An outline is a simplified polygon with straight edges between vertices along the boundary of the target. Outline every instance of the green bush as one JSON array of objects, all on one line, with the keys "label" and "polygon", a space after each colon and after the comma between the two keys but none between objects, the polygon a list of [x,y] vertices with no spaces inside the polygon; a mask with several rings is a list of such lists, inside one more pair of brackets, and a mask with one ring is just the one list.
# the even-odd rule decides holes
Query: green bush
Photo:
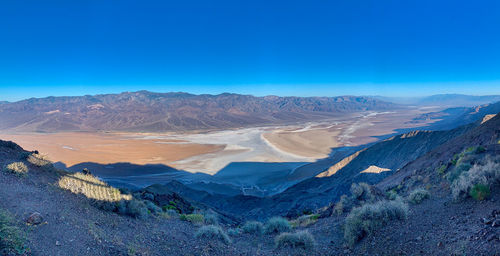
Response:
[{"label": "green bush", "polygon": [[23,255],[26,253],[27,249],[25,245],[26,241],[25,235],[22,230],[14,225],[14,221],[10,214],[4,210],[0,210],[0,255]]},{"label": "green bush", "polygon": [[275,244],[276,248],[292,247],[293,248],[301,248],[306,250],[310,250],[314,248],[315,244],[315,241],[313,236],[307,231],[301,231],[294,233],[290,233],[286,232],[279,235],[275,238]]},{"label": "green bush", "polygon": [[255,221],[247,221],[242,227],[242,229],[244,233],[257,234],[262,234],[263,232],[263,225],[261,222]]},{"label": "green bush", "polygon": [[402,220],[407,218],[408,210],[408,206],[400,200],[395,200],[393,201],[381,201],[374,203],[366,204],[360,207],[355,208],[350,212],[345,221],[344,230],[344,237],[347,243],[351,246],[364,237],[372,234],[372,233],[393,220]]},{"label": "green bush", "polygon": [[12,173],[20,177],[25,176],[27,175],[28,171],[28,167],[22,162],[14,162],[4,166],[4,171],[7,172]]},{"label": "green bush", "polygon": [[475,199],[479,201],[481,201],[487,198],[490,194],[490,190],[488,186],[481,184],[475,184],[471,189],[469,193],[470,196]]},{"label": "green bush", "polygon": [[180,220],[186,221],[190,222],[194,224],[202,224],[204,221],[204,216],[201,214],[183,214],[179,215]]},{"label": "green bush", "polygon": [[419,204],[424,200],[428,198],[430,198],[430,192],[425,189],[420,188],[411,192],[408,196],[408,201],[413,204]]},{"label": "green bush", "polygon": [[273,217],[267,221],[264,227],[264,233],[269,234],[287,232],[291,230],[291,226],[289,222],[289,221],[284,218],[280,217]]},{"label": "green bush", "polygon": [[213,225],[207,225],[209,226],[204,226],[202,227],[196,232],[195,237],[210,240],[218,240],[228,245],[231,241],[229,237],[220,227]]}]

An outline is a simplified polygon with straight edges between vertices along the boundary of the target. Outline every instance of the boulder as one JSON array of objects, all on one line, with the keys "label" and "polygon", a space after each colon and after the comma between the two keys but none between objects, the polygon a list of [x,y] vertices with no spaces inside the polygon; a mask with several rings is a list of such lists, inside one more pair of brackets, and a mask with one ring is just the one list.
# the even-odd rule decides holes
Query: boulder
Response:
[{"label": "boulder", "polygon": [[42,223],[43,222],[43,218],[40,213],[36,212],[34,212],[27,218],[26,222],[31,225],[38,225]]}]

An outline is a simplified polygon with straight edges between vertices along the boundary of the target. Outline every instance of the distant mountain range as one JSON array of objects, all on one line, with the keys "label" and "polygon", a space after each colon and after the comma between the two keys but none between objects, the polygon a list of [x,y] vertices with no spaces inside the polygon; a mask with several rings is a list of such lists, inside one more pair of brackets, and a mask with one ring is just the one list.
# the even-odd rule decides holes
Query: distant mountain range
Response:
[{"label": "distant mountain range", "polygon": [[34,98],[11,103],[0,104],[0,129],[5,130],[48,132],[82,130],[86,131],[105,130],[158,132],[163,131],[175,131],[232,128],[261,125],[292,123],[302,121],[317,120],[335,117],[342,114],[363,111],[380,111],[394,109],[398,105],[369,97],[344,96],[336,97],[284,97],[272,96],[260,97],[227,93],[216,95],[196,95],[185,93],[156,93],[144,91],[115,94],[88,96]]},{"label": "distant mountain range", "polygon": [[374,96],[374,98],[384,101],[399,104],[427,106],[456,107],[469,107],[491,103],[500,101],[500,95],[473,96],[469,95],[457,94],[439,94],[425,97],[394,97]]}]

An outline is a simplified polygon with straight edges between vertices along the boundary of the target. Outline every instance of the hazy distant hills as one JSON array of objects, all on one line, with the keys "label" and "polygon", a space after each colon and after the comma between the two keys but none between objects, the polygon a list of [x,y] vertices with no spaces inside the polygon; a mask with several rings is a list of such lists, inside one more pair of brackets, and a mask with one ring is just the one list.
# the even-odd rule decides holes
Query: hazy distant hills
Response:
[{"label": "hazy distant hills", "polygon": [[232,128],[256,125],[280,124],[329,118],[347,113],[370,110],[379,111],[394,109],[397,105],[368,97],[345,96],[337,97],[284,97],[272,96],[260,97],[227,93],[216,95],[196,95],[185,93],[156,93],[144,91],[115,94],[88,96],[34,98],[11,103],[0,104],[0,129],[14,129],[18,131],[41,131],[45,132],[83,130],[172,131],[227,128]]},{"label": "hazy distant hills", "polygon": [[481,106],[469,107],[458,107],[446,109],[442,111],[425,113],[414,119],[417,122],[423,120],[431,120],[435,119],[439,121],[433,123],[424,129],[431,130],[446,130],[463,125],[475,122],[482,119],[487,115],[496,114],[500,112],[500,102],[496,102],[498,103],[479,105]]},{"label": "hazy distant hills", "polygon": [[486,104],[500,101],[500,95],[475,96],[459,94],[440,94],[424,97],[391,97],[375,96],[373,97],[383,101],[390,102],[398,104],[407,104],[425,106],[457,107],[469,107]]}]

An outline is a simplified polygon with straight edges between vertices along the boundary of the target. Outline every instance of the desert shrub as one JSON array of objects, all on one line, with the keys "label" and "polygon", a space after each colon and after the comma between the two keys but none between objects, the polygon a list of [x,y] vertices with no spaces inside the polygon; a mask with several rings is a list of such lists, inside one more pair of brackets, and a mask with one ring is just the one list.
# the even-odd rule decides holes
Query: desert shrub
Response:
[{"label": "desert shrub", "polygon": [[290,221],[292,227],[298,227],[298,226],[302,227],[306,227],[314,223],[318,220],[319,216],[318,214],[311,214],[309,215],[304,215],[294,220]]},{"label": "desert shrub", "polygon": [[354,198],[360,201],[363,201],[368,202],[374,200],[374,197],[371,191],[371,186],[366,183],[361,183],[355,184],[353,183],[350,190],[353,197]]},{"label": "desert shrub", "polygon": [[500,182],[500,158],[493,159],[489,158],[482,163],[477,164],[473,166],[469,171],[464,172],[452,183],[451,187],[452,193],[455,199],[458,199],[465,196],[470,196],[471,189],[476,185],[476,192],[480,192],[477,196],[481,196],[482,192],[485,192],[484,188],[481,188],[481,186],[485,186],[489,188],[494,185],[498,185]]},{"label": "desert shrub", "polygon": [[212,212],[209,212],[204,214],[204,221],[206,224],[213,225],[218,225],[219,221],[217,214]]},{"label": "desert shrub", "polygon": [[147,218],[148,214],[148,209],[146,205],[142,200],[133,199],[127,202],[127,214],[132,217],[138,218],[139,219],[143,219]]},{"label": "desert shrub", "polygon": [[399,196],[397,192],[396,193],[395,189],[391,190],[386,192],[386,198],[389,200],[396,200]]},{"label": "desert shrub", "polygon": [[114,188],[103,181],[92,175],[87,175],[80,173],[68,173],[62,176],[58,181],[58,185],[59,187],[70,191],[76,194],[82,194],[88,198],[101,201],[113,202],[117,202],[123,200],[132,200],[131,196],[122,194],[119,189]]},{"label": "desert shrub", "polygon": [[267,221],[264,227],[264,233],[269,234],[287,232],[291,230],[291,226],[289,222],[289,221],[284,218],[280,217],[273,217]]},{"label": "desert shrub", "polygon": [[175,218],[179,217],[179,213],[175,210],[169,209],[165,211],[162,215],[163,216],[166,218]]},{"label": "desert shrub", "polygon": [[0,255],[23,255],[26,253],[27,249],[25,245],[26,241],[25,235],[14,223],[12,216],[7,212],[3,210],[0,210]]},{"label": "desert shrub", "polygon": [[152,202],[147,200],[144,201],[144,202],[148,210],[152,213],[156,214],[162,212],[162,209],[158,206]]},{"label": "desert shrub", "polygon": [[41,168],[42,170],[49,171],[55,171],[56,169],[53,165],[51,161],[47,158],[47,156],[40,154],[33,154],[35,153],[31,154],[27,157],[27,161],[32,164],[36,166]]},{"label": "desert shrub", "polygon": [[194,224],[202,224],[204,221],[204,216],[201,214],[183,214],[179,215],[180,220],[186,221],[190,222]]},{"label": "desert shrub", "polygon": [[240,228],[231,228],[227,230],[227,234],[230,236],[238,236],[244,231]]},{"label": "desert shrub", "polygon": [[195,236],[197,238],[201,238],[209,240],[218,240],[226,244],[230,243],[231,241],[229,237],[219,226],[211,225],[201,227],[196,233]]},{"label": "desert shrub", "polygon": [[4,165],[4,171],[7,172],[12,173],[20,177],[25,176],[27,175],[28,171],[28,167],[22,162],[14,162],[9,164],[8,163],[5,167]]},{"label": "desert shrub", "polygon": [[263,225],[261,222],[255,221],[247,221],[242,227],[242,229],[244,233],[257,234],[262,234],[263,232]]},{"label": "desert shrub", "polygon": [[470,190],[469,195],[473,198],[479,201],[481,201],[487,198],[490,194],[490,190],[488,186],[481,184],[475,184]]},{"label": "desert shrub", "polygon": [[339,198],[341,199],[335,204],[334,208],[334,212],[339,215],[343,214],[345,212],[350,210],[354,205],[352,198],[347,196],[348,195],[343,195]]},{"label": "desert shrub", "polygon": [[351,246],[364,237],[371,234],[392,220],[402,220],[407,218],[408,210],[408,206],[400,200],[396,200],[392,201],[381,201],[374,203],[364,204],[363,206],[355,208],[350,212],[345,221],[344,230],[344,237],[347,243]]},{"label": "desert shrub", "polygon": [[461,163],[456,166],[452,171],[448,173],[447,178],[450,182],[452,182],[456,180],[462,173],[469,171],[472,166],[468,163],[461,162]]},{"label": "desert shrub", "polygon": [[418,188],[420,189],[416,189],[409,194],[408,197],[408,201],[413,204],[419,204],[424,200],[430,197],[430,193],[426,189]]},{"label": "desert shrub", "polygon": [[301,231],[294,233],[290,233],[286,232],[279,235],[275,238],[275,244],[276,248],[292,247],[293,248],[301,248],[306,250],[310,250],[314,248],[315,244],[315,241],[313,236],[307,231]]}]

